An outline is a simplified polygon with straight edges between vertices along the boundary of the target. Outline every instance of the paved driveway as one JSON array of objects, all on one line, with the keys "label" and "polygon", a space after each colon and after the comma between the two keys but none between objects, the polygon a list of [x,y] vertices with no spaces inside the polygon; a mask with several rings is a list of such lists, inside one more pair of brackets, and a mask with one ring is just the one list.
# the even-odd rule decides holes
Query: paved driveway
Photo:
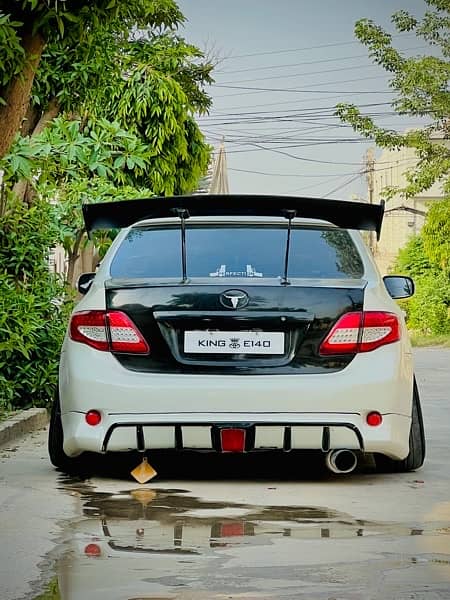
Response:
[{"label": "paved driveway", "polygon": [[290,598],[350,600],[450,599],[450,470],[448,466],[450,447],[450,350],[424,349],[416,351],[417,372],[428,439],[427,462],[419,472],[406,474],[376,474],[369,468],[347,477],[332,476],[326,471],[286,461],[268,461],[265,456],[250,462],[234,460],[209,464],[208,459],[186,460],[172,466],[171,472],[141,488],[127,477],[95,477],[86,481],[73,480],[55,472],[46,460],[46,432],[35,433],[16,447],[0,450],[0,599],[35,598],[49,580],[59,589],[60,599],[71,600],[166,598],[201,599],[224,598],[267,599]]}]

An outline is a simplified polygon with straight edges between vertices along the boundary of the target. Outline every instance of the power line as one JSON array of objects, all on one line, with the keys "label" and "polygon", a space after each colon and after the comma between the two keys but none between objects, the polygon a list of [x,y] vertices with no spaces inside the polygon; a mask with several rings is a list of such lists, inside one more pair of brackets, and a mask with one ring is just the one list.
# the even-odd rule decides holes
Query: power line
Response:
[{"label": "power line", "polygon": [[[274,69],[287,68],[297,66],[320,64],[334,62],[341,62],[346,60],[350,60],[362,58],[368,58],[367,52],[366,54],[361,54],[341,57],[322,59],[311,61],[303,61],[292,63],[257,67],[241,69],[229,70],[216,70],[213,72],[217,75],[240,73]],[[417,50],[428,48],[428,46],[423,45],[404,49],[402,52]]]},{"label": "power line", "polygon": [[[254,147],[247,150],[235,150],[227,151],[227,154],[233,154],[245,152],[250,152],[262,150],[272,152],[298,160],[310,163],[336,165],[344,165],[357,166],[361,167],[362,163],[335,161],[328,161],[303,157],[285,152],[279,148],[268,148],[264,147],[259,144],[254,142],[247,144]],[[376,166],[386,164],[390,166],[384,168],[374,169],[376,171],[384,171],[390,169],[392,165],[392,161],[376,161]],[[297,148],[307,146],[301,144],[287,145],[283,148]],[[413,158],[408,158],[397,160],[397,164],[413,161]],[[367,139],[367,143],[371,142]]]},{"label": "power line", "polygon": [[[309,174],[291,174],[267,172],[252,170],[233,168],[228,167],[228,171],[243,172],[241,173],[256,174],[265,176],[288,177],[298,177],[302,178],[307,177],[312,177],[316,178],[319,177],[323,178],[325,176],[322,174],[317,174],[313,175]],[[332,175],[326,174],[331,178],[348,176],[349,175],[354,175],[357,173],[352,173],[336,174]]]},{"label": "power line", "polygon": [[274,65],[257,67],[241,69],[220,71],[220,70],[215,71],[215,75],[233,74],[238,73],[253,72],[257,71],[274,69],[295,67],[300,66],[307,66],[317,64],[321,64],[333,62],[340,62],[346,60],[356,59],[361,58],[367,58],[367,53],[365,54],[348,56],[339,58],[332,58],[322,59],[310,61],[303,61],[292,63],[287,63],[279,65]]},{"label": "power line", "polygon": [[[220,82],[220,88],[224,85],[229,84],[249,83],[257,81],[261,81],[279,79],[284,79],[312,75],[321,75],[327,73],[332,73],[362,68],[369,68],[380,67],[376,64],[360,64],[358,65],[353,65],[349,67],[345,67],[334,69],[330,69],[318,71],[314,71],[290,74],[277,75],[273,75],[269,76],[250,79],[233,80],[229,81]],[[219,88],[219,84],[216,83],[215,86]]]},{"label": "power line", "polygon": [[323,195],[327,196],[326,197],[330,196],[334,193],[346,187],[358,179],[361,175],[359,172],[355,177],[353,177],[340,185],[336,187],[332,190]]},{"label": "power line", "polygon": [[264,134],[258,135],[253,135],[253,137],[244,136],[234,137],[228,137],[227,139],[229,143],[240,142],[250,144],[256,142],[267,144],[283,144],[288,141],[297,143],[303,147],[306,146],[322,145],[324,144],[329,145],[339,143],[358,143],[367,141],[366,138],[338,138],[340,137],[332,138],[321,138],[319,137],[315,138],[299,137],[298,139],[294,138],[281,137],[275,139]]},{"label": "power line", "polygon": [[[338,165],[343,165],[360,166],[361,164],[359,161],[358,163],[352,162],[328,161],[321,160],[317,159],[312,159],[291,154],[284,151],[278,148],[266,148],[254,142],[248,145],[255,147],[248,150],[244,150],[228,151],[227,154],[234,153],[238,153],[254,151],[262,150],[271,152],[286,156],[293,159],[302,161],[310,163],[325,164]],[[290,145],[284,147],[286,148],[297,148],[302,146],[298,144]]]},{"label": "power line", "polygon": [[[266,51],[254,53],[238,55],[232,55],[223,59],[224,60],[230,60],[238,58],[244,58],[258,56],[270,55],[288,53],[302,51],[325,48],[346,46],[349,45],[362,44],[358,41],[352,41],[350,42],[338,42],[306,47],[291,49],[287,49],[271,51]],[[405,34],[399,34],[391,36],[392,38],[405,37],[410,37],[415,34],[407,33]]]},{"label": "power line", "polygon": [[[317,93],[317,90],[313,89],[283,88],[268,88],[244,86],[214,84],[214,88],[220,88],[244,90],[251,90],[250,94],[254,93],[258,93],[262,91],[266,92],[313,93]],[[309,86],[310,88],[319,87],[326,85],[341,84],[351,83],[376,79],[387,78],[386,74],[379,76],[374,76],[347,80],[328,82],[324,82],[317,84],[313,84]],[[364,91],[346,90],[323,90],[319,93],[346,94],[344,95],[350,94],[354,95],[359,94],[385,94],[390,93],[389,90],[379,91],[378,90],[372,91],[368,90]],[[218,96],[220,98],[230,97],[243,94],[226,94],[228,95]]]},{"label": "power line", "polygon": [[[310,97],[302,99],[294,99],[286,101],[279,101],[270,103],[256,104],[247,105],[242,107],[242,105],[238,106],[230,107],[229,110],[232,110],[240,108],[260,107],[265,106],[271,106],[276,105],[278,106],[286,104],[291,104],[295,103],[296,106],[300,104],[317,101],[322,103],[325,99],[321,96],[317,96],[312,98]],[[240,96],[238,97],[253,95],[259,92],[245,92],[247,93],[235,94],[228,94],[220,96],[215,96],[214,101],[215,103],[219,100],[223,98],[227,98],[235,96]],[[336,96],[326,97],[327,101],[338,99],[342,99],[342,94]],[[354,92],[355,97],[358,97],[358,92]],[[391,105],[392,101],[385,103]],[[386,95],[390,92],[386,91]],[[355,102],[357,100],[352,100]],[[320,91],[317,93],[321,93]]]},{"label": "power line", "polygon": [[[290,115],[282,115],[250,116],[239,117],[238,115],[233,118],[214,120],[205,120],[200,125],[211,127],[223,126],[246,125],[283,124],[285,125],[290,123],[295,124],[316,125],[317,127],[309,129],[314,130],[320,128],[350,128],[350,125],[337,121],[337,115],[333,114],[325,115],[303,114],[294,114]],[[396,116],[396,112],[382,112],[378,113],[365,113],[364,116],[368,116],[374,118],[380,118]],[[335,119],[335,121],[330,122],[329,119]]]},{"label": "power line", "polygon": [[298,188],[288,190],[283,194],[290,194],[295,193],[300,191],[304,191],[317,188],[327,184],[330,183],[334,176],[331,176],[331,177],[324,180],[318,183],[311,185],[306,186],[302,186]]},{"label": "power line", "polygon": [[[252,111],[246,112],[240,111],[236,113],[216,113],[220,116],[235,115],[243,116],[241,115],[250,115],[259,114],[263,115],[269,113],[286,113],[293,112],[298,113],[301,111],[309,111],[312,109],[309,107],[301,109],[284,110],[284,109],[279,110],[263,111]],[[368,108],[382,106],[391,106],[391,102],[380,102],[376,103],[372,103],[360,104],[358,108]],[[333,115],[336,109],[336,105],[330,106],[314,107],[315,112],[322,111],[333,111]],[[211,117],[201,117],[197,120],[200,121]],[[292,100],[287,103],[298,102],[297,100]],[[273,104],[278,105],[281,103],[270,103]]]}]

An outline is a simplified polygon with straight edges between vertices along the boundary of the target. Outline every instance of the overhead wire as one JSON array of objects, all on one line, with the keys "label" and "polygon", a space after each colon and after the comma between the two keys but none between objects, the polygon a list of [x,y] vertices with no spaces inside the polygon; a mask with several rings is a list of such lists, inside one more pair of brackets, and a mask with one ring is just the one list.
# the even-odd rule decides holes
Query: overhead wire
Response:
[{"label": "overhead wire", "polygon": [[[230,55],[222,60],[230,60],[238,58],[246,58],[250,57],[259,56],[279,54],[311,50],[333,47],[338,47],[357,44],[361,46],[361,42],[354,40],[353,41],[343,42],[335,42],[313,46],[304,47],[300,48],[275,50],[269,51],[265,51],[253,53],[237,55]],[[411,33],[403,33],[399,34],[395,34],[390,37],[394,38],[402,38],[411,37],[415,34]]]},{"label": "overhead wire", "polygon": [[[298,108],[286,110],[264,111],[257,111],[213,114],[201,117],[197,120],[201,124],[221,124],[246,123],[265,122],[270,120],[277,121],[291,121],[296,118],[304,120],[312,118],[316,120],[323,119],[337,118],[335,106],[328,107],[312,107]],[[364,111],[365,116],[389,116],[398,114],[394,111],[371,111]],[[390,102],[366,104],[360,105],[360,109],[381,106],[387,106],[391,104]],[[346,126],[344,123],[340,125]]]},{"label": "overhead wire", "polygon": [[[316,189],[325,185],[326,185],[331,182],[331,178],[327,178],[327,179],[318,183],[312,185],[304,186],[299,187],[294,189],[288,190],[283,193],[288,194],[290,194],[295,193],[301,191],[306,191],[312,189]],[[355,174],[357,175],[354,180],[357,180],[360,175],[361,174]],[[328,194],[324,194],[324,196],[330,195]],[[351,182],[347,184],[349,185]]]},{"label": "overhead wire", "polygon": [[361,173],[358,173],[358,174],[340,185],[334,188],[330,191],[324,194],[327,197],[331,196],[331,195],[340,190],[346,187],[358,179],[361,175]]},{"label": "overhead wire", "polygon": [[[354,165],[359,165],[360,163],[351,162],[331,161],[326,161],[318,159],[311,159],[306,157],[302,157],[285,152],[279,148],[268,148],[264,147],[259,144],[253,142],[252,144],[247,144],[254,147],[247,151],[258,151],[263,150],[275,153],[286,156],[293,159],[308,162],[322,164],[327,164]],[[227,152],[227,154],[232,153],[236,153],[247,152],[244,150],[237,150],[233,151]],[[291,148],[300,147],[299,144],[285,146],[284,148]]]},{"label": "overhead wire", "polygon": [[221,87],[225,85],[231,84],[250,83],[258,81],[262,81],[280,79],[286,79],[295,77],[314,76],[351,70],[359,68],[366,68],[380,67],[376,64],[369,65],[365,64],[360,65],[353,65],[348,67],[344,67],[336,69],[330,69],[318,71],[297,73],[290,74],[274,75],[249,79],[245,79],[215,82],[213,85],[216,87]]},{"label": "overhead wire", "polygon": [[[262,171],[243,169],[227,167],[229,171],[234,171],[243,173],[263,175],[263,176],[286,177],[296,177],[294,178],[312,177],[316,178],[319,177],[323,178],[325,176],[322,174],[305,174],[301,173],[293,174],[282,173],[264,172]],[[334,178],[338,177],[342,177],[350,175],[357,175],[353,171],[352,173],[336,174],[333,175],[327,174],[327,177]]]},{"label": "overhead wire", "polygon": [[[328,63],[359,58],[354,56],[291,63],[284,65],[265,65],[252,69],[246,68],[221,71],[220,75],[264,70],[267,76],[248,79],[218,82],[211,88],[239,90],[239,93],[215,95],[215,101],[236,96],[240,97],[263,93],[308,94],[307,98],[283,101],[225,107],[199,119],[202,129],[211,139],[222,140],[224,135],[233,148],[226,153],[233,154],[262,151],[273,153],[310,164],[331,166],[350,165],[360,167],[358,172],[328,175],[324,180],[302,188],[307,189],[322,186],[337,178],[351,177],[333,188],[328,194],[332,194],[346,187],[363,175],[361,162],[342,161],[311,158],[286,151],[290,149],[340,144],[373,143],[370,139],[346,135],[343,131],[348,125],[337,121],[336,106],[324,105],[325,94],[327,102],[351,94],[353,103],[357,102],[357,96],[366,94],[391,96],[394,92],[386,86],[385,90],[356,90],[316,89],[378,79],[387,79],[389,75],[374,76],[311,84],[304,89],[299,86],[286,88],[240,85],[254,82],[317,76],[332,72],[339,72],[376,65],[343,66],[336,69],[325,69],[309,72],[268,75],[270,70],[312,64]],[[310,173],[286,173],[261,170],[243,169],[229,166],[229,171],[266,177],[294,178],[318,177],[323,178],[324,174]],[[365,116],[386,119],[398,115],[394,110],[381,110],[392,105],[392,101],[384,102],[366,103],[359,105]],[[282,54],[290,52],[347,45],[360,42],[329,43],[300,49],[269,51],[231,57],[229,59]],[[405,52],[422,48],[423,46],[401,50]],[[341,136],[332,134],[333,130],[342,131]],[[280,105],[291,105],[292,108],[281,109]],[[295,123],[301,125],[294,128],[288,126]],[[379,162],[378,170],[384,170]],[[298,104],[308,104],[302,108]],[[253,110],[257,108],[270,110]],[[312,105],[317,101],[320,105]]]},{"label": "overhead wire", "polygon": [[[243,86],[213,84],[213,87],[218,88],[230,89],[249,90],[245,95],[262,92],[303,93],[317,93],[317,90],[313,89],[283,88],[270,88]],[[330,82],[325,82],[309,85],[309,88],[321,87],[326,85],[343,84],[376,79],[386,79],[388,75],[382,75],[346,80],[342,80]],[[320,93],[345,94],[384,94],[389,93],[389,90],[378,91],[364,90],[321,90]],[[217,97],[220,98],[231,97],[242,94],[228,94]]]},{"label": "overhead wire", "polygon": [[[273,65],[269,65],[242,69],[228,70],[215,70],[215,75],[251,72],[274,69],[284,68],[288,68],[296,66],[307,66],[315,64],[321,64],[333,62],[339,62],[362,58],[368,58],[368,53],[363,54],[353,55],[348,56],[331,58],[322,59],[311,61],[303,61],[292,63]],[[422,45],[403,49],[402,52],[417,50],[427,48],[427,46]]]}]

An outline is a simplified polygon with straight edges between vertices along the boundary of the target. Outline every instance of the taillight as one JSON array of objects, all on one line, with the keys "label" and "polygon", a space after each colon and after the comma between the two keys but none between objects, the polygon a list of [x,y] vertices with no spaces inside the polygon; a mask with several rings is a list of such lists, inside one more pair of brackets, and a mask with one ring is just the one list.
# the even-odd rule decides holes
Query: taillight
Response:
[{"label": "taillight", "polygon": [[379,347],[400,340],[400,327],[398,319],[395,314],[381,311],[366,311],[364,312],[353,312],[344,314],[337,322],[320,346],[319,353],[323,355],[332,355],[365,352],[373,350]]},{"label": "taillight", "polygon": [[118,311],[107,311],[106,318],[109,328],[111,343],[111,351],[115,352],[130,353],[142,353],[147,354],[149,351],[149,346],[136,326],[125,313]]},{"label": "taillight", "polygon": [[124,313],[120,311],[107,311],[94,310],[90,311],[84,311],[76,313],[72,316],[70,324],[70,338],[75,341],[88,345],[98,350],[125,353],[131,353],[148,354],[150,349],[146,341],[132,320]]},{"label": "taillight", "polygon": [[109,344],[107,338],[105,322],[105,311],[100,311],[95,310],[91,311],[86,311],[75,313],[72,317],[70,323],[70,335],[71,339],[88,345],[99,350],[105,351],[109,351]]}]

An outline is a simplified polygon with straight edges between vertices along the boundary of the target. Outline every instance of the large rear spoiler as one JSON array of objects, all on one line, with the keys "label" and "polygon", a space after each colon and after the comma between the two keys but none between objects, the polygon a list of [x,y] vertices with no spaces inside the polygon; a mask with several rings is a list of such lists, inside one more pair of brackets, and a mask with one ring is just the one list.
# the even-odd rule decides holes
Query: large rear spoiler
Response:
[{"label": "large rear spoiler", "polygon": [[375,231],[379,240],[384,211],[384,202],[378,205],[359,202],[331,200],[319,198],[259,195],[192,195],[188,196],[160,197],[93,204],[84,204],[82,208],[86,229],[89,235],[93,230],[102,229],[123,228],[141,220],[178,216],[184,219],[190,216],[282,216],[289,219],[300,217],[324,220],[342,228]]}]

